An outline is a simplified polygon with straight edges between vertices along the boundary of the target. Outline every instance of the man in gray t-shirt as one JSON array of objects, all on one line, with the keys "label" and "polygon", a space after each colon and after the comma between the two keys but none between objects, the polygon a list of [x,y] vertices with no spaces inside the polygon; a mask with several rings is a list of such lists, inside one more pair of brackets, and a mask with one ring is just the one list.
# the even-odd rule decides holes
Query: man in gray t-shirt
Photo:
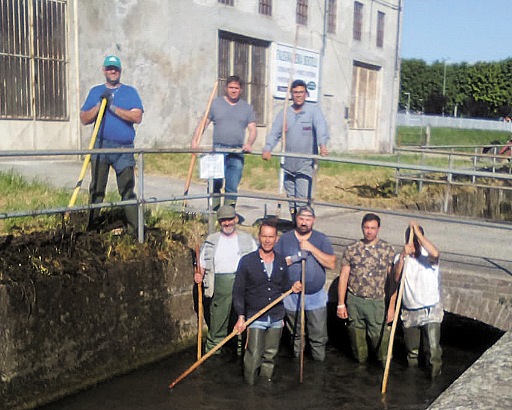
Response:
[{"label": "man in gray t-shirt", "polygon": [[[240,98],[241,90],[241,79],[237,76],[230,76],[227,80],[226,92],[224,96],[216,98],[212,103],[204,129],[212,122],[214,123],[213,140],[213,148],[221,148],[240,149],[250,153],[257,135],[255,116],[251,105]],[[225,174],[225,204],[235,207],[237,196],[228,196],[229,193],[237,193],[242,174],[244,163],[243,154],[225,154],[224,160]],[[200,136],[201,123],[196,128],[191,145],[191,149],[197,149]],[[223,179],[214,179],[214,193],[220,193],[223,185]],[[220,206],[220,198],[214,198],[214,210]],[[249,140],[245,143],[245,128],[249,129]]]},{"label": "man in gray t-shirt", "polygon": [[[304,80],[295,80],[292,84],[291,89],[293,104],[286,109],[286,141],[285,152],[314,155],[319,153],[323,156],[328,154],[327,145],[329,137],[327,123],[320,107],[306,102],[308,92]],[[288,197],[306,198],[310,200],[311,195],[314,159],[286,158],[283,165],[284,173],[284,187]],[[270,160],[271,152],[282,137],[284,109],[276,116],[271,130],[267,137],[262,156],[264,160]],[[290,202],[290,212],[293,220],[298,203]]]}]

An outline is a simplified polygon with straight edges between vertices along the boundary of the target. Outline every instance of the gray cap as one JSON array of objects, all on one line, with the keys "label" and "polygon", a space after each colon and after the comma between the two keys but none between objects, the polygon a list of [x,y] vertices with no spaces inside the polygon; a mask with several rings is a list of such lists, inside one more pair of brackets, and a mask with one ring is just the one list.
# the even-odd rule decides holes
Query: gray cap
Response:
[{"label": "gray cap", "polygon": [[315,213],[312,207],[308,205],[306,205],[300,207],[297,212],[297,216],[301,215],[301,214],[306,212],[311,214],[311,216],[315,217]]},{"label": "gray cap", "polygon": [[218,220],[225,219],[232,219],[236,217],[236,213],[235,208],[229,205],[223,205],[218,209],[217,214],[217,218]]}]

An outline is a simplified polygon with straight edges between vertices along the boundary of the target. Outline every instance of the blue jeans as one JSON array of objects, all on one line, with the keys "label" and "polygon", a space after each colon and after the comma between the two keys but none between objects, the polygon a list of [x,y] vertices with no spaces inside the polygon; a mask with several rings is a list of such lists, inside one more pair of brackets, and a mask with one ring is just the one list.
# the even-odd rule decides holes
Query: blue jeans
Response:
[{"label": "blue jeans", "polygon": [[284,324],[282,319],[272,322],[270,316],[265,317],[267,318],[263,317],[259,319],[257,320],[256,320],[249,325],[249,328],[253,329],[260,329],[264,330],[269,329],[273,329],[277,328],[278,329],[282,328]]},{"label": "blue jeans", "polygon": [[[213,193],[220,193],[224,182],[226,196],[225,197],[225,204],[235,206],[238,197],[226,195],[231,193],[238,193],[238,186],[241,180],[244,164],[244,157],[240,154],[230,154],[225,154],[224,162],[225,170],[225,175],[224,180],[220,178],[218,179],[214,179],[213,186]],[[214,208],[221,203],[220,202],[219,198],[214,198]]]}]

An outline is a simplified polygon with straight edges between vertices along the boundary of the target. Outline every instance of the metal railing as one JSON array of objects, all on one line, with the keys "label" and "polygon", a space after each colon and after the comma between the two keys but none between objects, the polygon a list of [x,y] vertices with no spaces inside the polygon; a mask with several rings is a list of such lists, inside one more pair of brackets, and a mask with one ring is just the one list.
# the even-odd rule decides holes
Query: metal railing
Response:
[{"label": "metal railing", "polygon": [[[109,202],[79,206],[7,212],[0,213],[0,219],[42,215],[61,214],[68,212],[84,211],[93,209],[135,205],[138,207],[139,220],[138,235],[139,242],[144,243],[144,212],[145,206],[152,204],[208,199],[208,206],[205,211],[212,221],[214,214],[211,207],[213,197],[223,197],[225,194],[216,194],[211,193],[202,195],[180,195],[171,197],[155,198],[146,198],[144,193],[145,185],[145,173],[144,156],[148,154],[164,154],[175,153],[188,154],[195,153],[199,154],[222,153],[242,153],[241,150],[171,149],[148,149],[136,148],[134,149],[127,149],[59,150],[21,151],[0,151],[0,158],[41,157],[54,157],[59,156],[74,157],[78,155],[82,156],[87,154],[128,153],[138,154],[137,162],[138,166],[138,195],[136,200]],[[477,178],[491,178],[497,180],[512,181],[512,175],[468,169],[458,169],[451,166],[447,168],[399,162],[388,162],[344,157],[295,154],[275,152],[272,156],[293,158],[314,159],[320,161],[396,169],[397,173],[403,170],[418,171],[424,173],[446,174],[446,183],[453,184],[452,175],[462,175]],[[441,216],[417,215],[410,212],[403,212],[352,206],[313,200],[315,205],[336,208],[364,211],[376,211],[381,213],[425,219],[441,219],[446,222],[461,223],[461,219]],[[305,198],[294,198],[277,195],[243,194],[230,194],[230,196],[243,197],[282,202],[304,202]],[[512,230],[512,226],[491,222],[474,220],[470,221],[464,220],[466,224]],[[244,155],[262,155],[255,151]],[[410,150],[403,148],[399,150],[411,152]]]},{"label": "metal railing", "polygon": [[[507,145],[473,145],[455,146],[425,146],[410,148],[411,147],[394,148],[398,155],[397,161],[399,163],[400,153],[421,154],[421,163],[424,164],[426,157],[447,157],[450,169],[454,168],[454,163],[455,159],[464,160],[468,161],[470,168],[458,167],[466,174],[471,177],[471,183],[454,182],[450,176],[454,173],[447,174],[447,182],[426,178],[424,173],[415,176],[410,174],[403,174],[397,173],[396,180],[408,180],[418,182],[419,191],[421,190],[423,182],[442,184],[448,183],[458,186],[471,186],[481,188],[498,189],[506,191],[512,190],[512,187],[500,185],[485,184],[477,183],[477,176],[474,171],[482,170],[482,165],[489,164],[483,169],[490,168],[493,175],[492,179],[503,179],[496,175],[503,175],[503,173],[496,174],[498,168],[508,168],[508,174],[512,174],[512,163],[510,155],[502,155],[482,152],[482,148],[499,148]],[[455,149],[473,149],[472,153],[467,152],[455,151]]]}]

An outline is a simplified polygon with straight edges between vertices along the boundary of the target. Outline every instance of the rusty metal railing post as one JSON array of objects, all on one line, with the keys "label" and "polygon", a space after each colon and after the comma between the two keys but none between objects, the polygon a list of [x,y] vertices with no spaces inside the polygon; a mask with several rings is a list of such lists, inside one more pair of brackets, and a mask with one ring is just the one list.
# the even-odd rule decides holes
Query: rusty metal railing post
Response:
[{"label": "rusty metal railing post", "polygon": [[145,234],[144,229],[145,225],[144,216],[144,212],[145,208],[144,203],[145,203],[144,198],[144,154],[141,150],[138,155],[138,163],[139,173],[138,177],[139,185],[139,195],[137,199],[138,223],[138,242],[142,244],[145,240]]},{"label": "rusty metal railing post", "polygon": [[[476,171],[477,163],[477,158],[478,148],[476,147],[475,146],[474,150],[473,163],[473,171]],[[472,179],[472,183],[475,184],[476,182],[476,178],[473,174]]]},{"label": "rusty metal railing post", "polygon": [[[451,193],[452,173],[448,171],[447,176],[447,182],[446,186],[444,202],[443,207],[443,212],[446,213],[451,213],[449,209],[450,204],[451,200],[450,199]],[[453,150],[452,148],[452,153],[450,153],[449,158],[449,170],[452,170],[453,166]]]}]

